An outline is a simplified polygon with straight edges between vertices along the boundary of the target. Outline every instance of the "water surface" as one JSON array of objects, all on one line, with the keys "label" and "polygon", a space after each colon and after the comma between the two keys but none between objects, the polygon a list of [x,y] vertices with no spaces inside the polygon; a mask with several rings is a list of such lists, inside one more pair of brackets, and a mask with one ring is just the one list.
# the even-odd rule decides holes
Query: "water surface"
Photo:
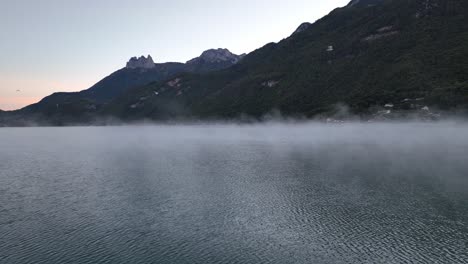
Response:
[{"label": "water surface", "polygon": [[46,128],[0,129],[0,263],[297,263],[468,263],[468,126],[458,124],[356,124],[336,125],[298,124],[292,125],[271,124],[252,126],[219,125],[201,126],[162,126],[79,128]]}]

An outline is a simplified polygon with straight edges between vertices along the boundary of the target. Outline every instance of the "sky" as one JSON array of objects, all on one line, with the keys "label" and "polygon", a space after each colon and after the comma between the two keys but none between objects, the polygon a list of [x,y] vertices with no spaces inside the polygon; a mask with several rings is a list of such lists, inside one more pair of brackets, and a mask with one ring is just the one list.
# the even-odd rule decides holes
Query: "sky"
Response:
[{"label": "sky", "polygon": [[277,42],[288,36],[303,22],[313,22],[327,14],[335,8],[346,5],[350,0],[239,0],[232,1],[218,0],[66,0],[0,0],[0,109],[5,110],[19,109],[55,92],[78,91],[86,89],[111,73],[123,67],[130,57],[151,54],[156,63],[169,61],[184,62],[198,56],[205,50],[212,48],[227,48],[235,54],[248,53],[270,42]]}]

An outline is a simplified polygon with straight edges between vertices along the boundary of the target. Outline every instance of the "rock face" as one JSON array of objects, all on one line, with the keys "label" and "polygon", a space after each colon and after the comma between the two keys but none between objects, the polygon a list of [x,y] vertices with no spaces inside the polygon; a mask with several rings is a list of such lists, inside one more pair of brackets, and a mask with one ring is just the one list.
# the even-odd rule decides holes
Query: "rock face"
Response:
[{"label": "rock face", "polygon": [[352,0],[348,5],[348,7],[357,6],[371,6],[379,4],[385,0]]},{"label": "rock face", "polygon": [[132,57],[129,61],[126,66],[126,68],[133,69],[141,68],[144,69],[151,69],[155,67],[155,64],[151,56],[149,54],[147,58],[143,56],[139,57],[140,58],[134,57]]},{"label": "rock face", "polygon": [[[220,119],[241,117],[245,115],[260,118],[277,110],[286,116],[313,117],[334,114],[335,105],[342,103],[349,106],[349,112],[364,116],[376,114],[376,118],[389,119],[407,112],[415,112],[424,116],[437,116],[430,109],[468,109],[468,80],[464,73],[468,72],[468,48],[465,41],[468,30],[468,0],[437,0],[438,6],[434,4],[436,0],[353,0],[348,7],[337,9],[307,28],[307,23],[298,30],[307,30],[277,43],[270,43],[246,56],[237,66],[206,74],[182,76],[179,87],[174,83],[154,83],[140,89],[134,96],[111,102],[113,109],[120,109],[114,113],[125,113],[122,118],[136,119],[145,118],[163,119],[176,117],[202,119]],[[153,104],[147,104],[137,113],[126,113],[128,107],[137,102],[140,96],[148,96],[158,92]],[[417,18],[415,14],[421,10],[430,10]],[[208,52],[195,61],[202,61],[205,56]]]},{"label": "rock face", "polygon": [[[206,73],[211,71],[215,71],[227,68],[238,62],[243,56],[230,53],[227,49],[207,50],[199,57],[192,60],[190,64],[173,62],[161,63],[154,63],[151,55],[131,58],[125,67],[114,72],[97,83],[88,89],[79,92],[65,93],[55,93],[46,97],[38,103],[28,106],[14,114],[25,118],[40,115],[41,117],[40,121],[43,122],[59,123],[65,120],[68,122],[86,122],[86,118],[90,117],[97,112],[101,110],[102,106],[121,96],[131,90],[150,83],[173,79],[175,80],[168,82],[168,86],[174,88],[173,90],[180,88],[180,79],[176,78],[178,74],[185,73]],[[145,106],[143,97],[139,97],[132,105],[129,109],[137,110]],[[3,117],[8,113],[0,111],[0,124],[5,122]],[[155,91],[151,93],[157,97],[161,92]]]},{"label": "rock face", "polygon": [[304,22],[306,23],[302,23],[296,30],[292,35],[294,35],[302,32],[308,29],[312,24],[308,22]]},{"label": "rock face", "polygon": [[233,54],[227,49],[211,49],[206,51],[205,51],[198,57],[191,60],[187,61],[186,66],[186,71],[191,72],[198,72],[202,73],[222,69],[228,68],[233,65],[238,63],[246,54],[239,55]]},{"label": "rock face", "polygon": [[234,64],[238,62],[244,55],[237,55],[232,53],[227,49],[209,49],[211,50],[204,51],[201,55],[201,56],[193,59],[187,62],[187,64],[208,63],[221,63],[228,62]]}]

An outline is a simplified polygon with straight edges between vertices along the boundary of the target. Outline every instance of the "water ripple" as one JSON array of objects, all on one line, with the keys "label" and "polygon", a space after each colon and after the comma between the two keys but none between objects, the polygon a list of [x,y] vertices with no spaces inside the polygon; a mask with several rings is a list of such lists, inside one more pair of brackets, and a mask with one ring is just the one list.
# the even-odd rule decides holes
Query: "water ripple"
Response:
[{"label": "water ripple", "polygon": [[[305,126],[279,127],[218,127],[215,134],[210,127],[80,128],[54,129],[0,130],[0,148],[0,170],[0,263],[235,263],[320,263],[468,263],[468,199],[467,128],[450,129],[442,127],[396,126],[384,131],[381,127],[343,127],[341,131],[330,127]],[[437,140],[450,132],[451,138]]]}]

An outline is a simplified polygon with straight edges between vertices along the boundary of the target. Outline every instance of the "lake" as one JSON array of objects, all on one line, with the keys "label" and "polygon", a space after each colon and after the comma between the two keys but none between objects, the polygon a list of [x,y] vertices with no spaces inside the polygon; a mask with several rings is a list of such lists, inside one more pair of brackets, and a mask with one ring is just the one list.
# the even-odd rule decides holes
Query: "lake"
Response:
[{"label": "lake", "polygon": [[266,263],[468,263],[468,125],[453,123],[337,124],[294,123],[286,124],[273,123],[258,125],[169,125],[113,127],[27,128],[0,128],[0,263]]}]

